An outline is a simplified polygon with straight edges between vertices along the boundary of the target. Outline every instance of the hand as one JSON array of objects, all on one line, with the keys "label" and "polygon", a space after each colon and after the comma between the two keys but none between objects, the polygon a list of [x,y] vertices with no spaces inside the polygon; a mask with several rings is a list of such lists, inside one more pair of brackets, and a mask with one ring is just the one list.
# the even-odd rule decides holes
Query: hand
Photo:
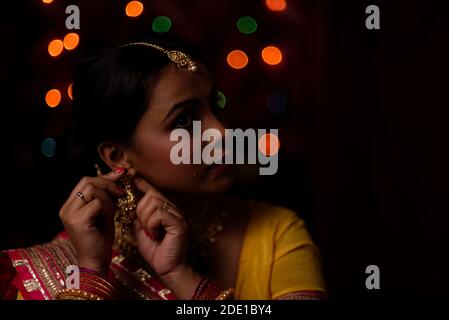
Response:
[{"label": "hand", "polygon": [[[71,194],[61,209],[59,215],[68,234],[77,252],[79,266],[91,269],[104,274],[108,271],[112,254],[112,247],[114,240],[114,216],[115,208],[112,196],[121,196],[125,193],[113,182],[118,180],[124,174],[124,169],[120,168],[106,175],[102,175],[97,177],[83,177],[73,190]],[[77,196],[77,192],[81,192],[85,196],[82,199]]]},{"label": "hand", "polygon": [[[134,230],[140,254],[152,267],[155,272],[161,277],[171,274],[184,267],[186,263],[187,233],[187,225],[181,212],[181,210],[172,203],[158,190],[147,181],[140,176],[136,176],[134,180],[136,188],[144,194],[137,204],[136,213],[136,219],[134,225]],[[165,203],[169,205],[168,209],[163,209]]]}]

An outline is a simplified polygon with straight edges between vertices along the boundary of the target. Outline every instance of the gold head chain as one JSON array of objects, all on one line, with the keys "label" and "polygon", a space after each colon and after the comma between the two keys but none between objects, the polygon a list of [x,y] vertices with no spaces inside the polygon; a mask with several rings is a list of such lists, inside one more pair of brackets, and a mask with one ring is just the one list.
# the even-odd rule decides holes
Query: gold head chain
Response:
[{"label": "gold head chain", "polygon": [[168,50],[157,45],[145,42],[131,42],[120,47],[133,46],[143,46],[150,47],[154,49],[158,50],[165,54],[169,59],[179,67],[186,68],[192,72],[197,72],[197,66],[196,62],[192,60],[190,56],[180,51],[176,50]]}]

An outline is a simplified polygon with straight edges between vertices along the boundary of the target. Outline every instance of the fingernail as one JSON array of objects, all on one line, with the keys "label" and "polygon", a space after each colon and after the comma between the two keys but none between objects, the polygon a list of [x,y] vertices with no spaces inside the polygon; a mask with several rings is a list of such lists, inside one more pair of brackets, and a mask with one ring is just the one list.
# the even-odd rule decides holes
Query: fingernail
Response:
[{"label": "fingernail", "polygon": [[116,169],[115,169],[114,173],[118,173],[116,174],[121,173],[124,171],[124,168],[118,168]]}]

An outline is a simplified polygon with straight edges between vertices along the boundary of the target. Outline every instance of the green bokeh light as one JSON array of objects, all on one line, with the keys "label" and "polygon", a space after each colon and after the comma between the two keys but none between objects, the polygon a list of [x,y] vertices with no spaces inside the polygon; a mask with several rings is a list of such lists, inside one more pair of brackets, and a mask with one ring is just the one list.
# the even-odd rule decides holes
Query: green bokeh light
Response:
[{"label": "green bokeh light", "polygon": [[225,95],[224,96],[223,92],[219,91],[217,93],[217,102],[219,106],[219,107],[223,109],[226,105],[227,99]]},{"label": "green bokeh light", "polygon": [[158,16],[153,20],[152,27],[153,31],[158,33],[162,33],[167,32],[171,29],[172,25],[172,22],[170,18],[166,16]]},{"label": "green bokeh light", "polygon": [[54,156],[56,152],[56,142],[55,140],[51,138],[48,138],[44,140],[41,145],[41,151],[46,157],[50,158]]},{"label": "green bokeh light", "polygon": [[237,26],[238,30],[244,34],[249,35],[253,33],[257,30],[257,23],[255,19],[249,16],[243,16],[245,17],[241,17],[237,22]]}]

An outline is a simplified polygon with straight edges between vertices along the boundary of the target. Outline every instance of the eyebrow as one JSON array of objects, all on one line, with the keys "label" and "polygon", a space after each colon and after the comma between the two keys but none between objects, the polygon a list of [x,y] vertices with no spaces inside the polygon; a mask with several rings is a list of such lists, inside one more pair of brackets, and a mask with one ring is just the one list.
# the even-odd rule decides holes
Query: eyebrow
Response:
[{"label": "eyebrow", "polygon": [[168,111],[163,120],[164,122],[168,118],[179,109],[192,105],[198,105],[201,103],[201,99],[197,98],[191,98],[180,102],[176,104]]},{"label": "eyebrow", "polygon": [[[203,101],[199,98],[195,97],[180,102],[175,104],[172,108],[168,111],[163,120],[163,122],[179,109],[181,109],[188,106],[195,105],[200,105],[202,102]],[[213,86],[209,92],[211,97],[217,90],[215,86],[214,87]]]}]

